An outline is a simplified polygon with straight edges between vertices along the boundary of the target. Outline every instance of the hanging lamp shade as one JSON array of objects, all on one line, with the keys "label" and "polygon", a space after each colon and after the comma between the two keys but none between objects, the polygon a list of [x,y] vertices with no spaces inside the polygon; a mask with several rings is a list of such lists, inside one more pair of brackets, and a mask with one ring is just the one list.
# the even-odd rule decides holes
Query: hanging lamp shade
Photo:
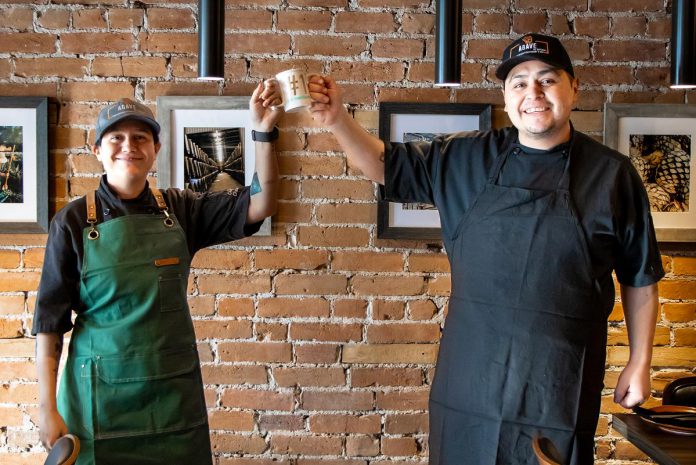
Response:
[{"label": "hanging lamp shade", "polygon": [[198,8],[199,20],[199,43],[198,66],[198,78],[206,80],[220,80],[224,79],[224,31],[225,27],[224,12],[224,0],[199,0]]},{"label": "hanging lamp shade", "polygon": [[461,85],[461,66],[462,0],[436,0],[436,24],[435,37],[436,41],[435,64],[435,86],[442,87],[453,87]]},{"label": "hanging lamp shade", "polygon": [[696,88],[696,0],[673,0],[672,9],[671,61],[671,88]]}]

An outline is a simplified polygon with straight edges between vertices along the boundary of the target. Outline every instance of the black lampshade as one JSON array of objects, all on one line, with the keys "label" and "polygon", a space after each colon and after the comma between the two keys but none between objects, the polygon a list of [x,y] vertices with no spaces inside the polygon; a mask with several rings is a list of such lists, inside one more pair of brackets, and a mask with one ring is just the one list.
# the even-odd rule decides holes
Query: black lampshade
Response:
[{"label": "black lampshade", "polygon": [[673,0],[672,9],[671,61],[671,88],[696,88],[696,0]]},{"label": "black lampshade", "polygon": [[199,0],[198,10],[199,16],[199,43],[198,66],[198,79],[217,80],[224,79],[224,32],[225,28],[224,7],[225,3],[224,0]]},{"label": "black lampshade", "polygon": [[461,86],[461,66],[462,0],[436,0],[436,24],[435,37],[436,41],[435,64],[435,86]]}]

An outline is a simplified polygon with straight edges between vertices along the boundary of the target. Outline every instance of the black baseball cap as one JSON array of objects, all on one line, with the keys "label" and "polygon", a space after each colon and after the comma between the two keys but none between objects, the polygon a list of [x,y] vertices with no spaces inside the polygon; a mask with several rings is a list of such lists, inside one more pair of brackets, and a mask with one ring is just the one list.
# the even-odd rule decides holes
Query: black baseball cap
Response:
[{"label": "black baseball cap", "polygon": [[539,60],[560,69],[564,70],[574,77],[574,72],[570,58],[566,50],[557,38],[540,34],[531,33],[518,38],[505,48],[503,54],[501,63],[496,70],[495,76],[504,81],[510,70],[523,61]]},{"label": "black baseball cap", "polygon": [[104,134],[110,127],[119,122],[128,119],[137,120],[149,125],[156,140],[159,138],[160,126],[156,120],[151,110],[145,105],[127,98],[123,98],[105,107],[100,111],[96,125],[95,145],[99,143]]}]

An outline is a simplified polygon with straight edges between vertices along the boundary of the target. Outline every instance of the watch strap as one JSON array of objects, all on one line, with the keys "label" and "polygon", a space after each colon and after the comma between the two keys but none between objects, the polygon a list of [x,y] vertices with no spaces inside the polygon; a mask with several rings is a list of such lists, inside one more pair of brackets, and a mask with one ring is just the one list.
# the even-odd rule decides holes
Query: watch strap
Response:
[{"label": "watch strap", "polygon": [[252,140],[260,142],[272,142],[278,139],[279,135],[279,130],[275,126],[271,132],[264,132],[252,130],[251,132]]}]

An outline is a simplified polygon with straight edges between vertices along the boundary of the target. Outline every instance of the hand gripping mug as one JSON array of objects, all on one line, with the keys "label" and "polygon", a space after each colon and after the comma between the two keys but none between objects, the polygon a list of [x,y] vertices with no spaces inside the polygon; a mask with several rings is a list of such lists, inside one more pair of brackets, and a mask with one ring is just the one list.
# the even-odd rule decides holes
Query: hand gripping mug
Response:
[{"label": "hand gripping mug", "polygon": [[280,86],[283,100],[283,107],[285,112],[295,112],[311,106],[311,99],[308,87],[307,75],[301,69],[291,69],[278,73],[275,77]]}]

